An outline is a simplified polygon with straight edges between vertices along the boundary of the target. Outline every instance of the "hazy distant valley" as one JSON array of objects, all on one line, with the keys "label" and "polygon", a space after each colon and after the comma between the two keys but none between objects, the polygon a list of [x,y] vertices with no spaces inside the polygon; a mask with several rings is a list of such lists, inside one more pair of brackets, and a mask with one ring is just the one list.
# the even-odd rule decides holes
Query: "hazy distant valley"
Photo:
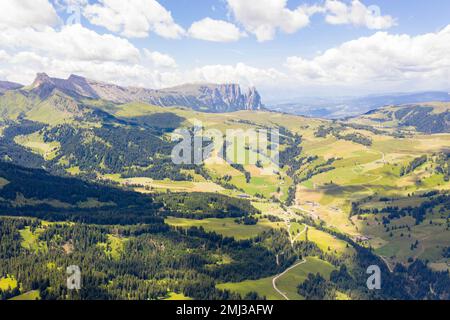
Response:
[{"label": "hazy distant valley", "polygon": [[309,97],[294,99],[291,101],[280,103],[271,103],[267,105],[268,109],[275,111],[314,117],[333,119],[339,119],[357,116],[373,110],[387,106],[432,102],[450,102],[450,94],[447,92],[429,91],[431,92],[404,93],[364,96],[366,97],[351,97],[319,98]]}]

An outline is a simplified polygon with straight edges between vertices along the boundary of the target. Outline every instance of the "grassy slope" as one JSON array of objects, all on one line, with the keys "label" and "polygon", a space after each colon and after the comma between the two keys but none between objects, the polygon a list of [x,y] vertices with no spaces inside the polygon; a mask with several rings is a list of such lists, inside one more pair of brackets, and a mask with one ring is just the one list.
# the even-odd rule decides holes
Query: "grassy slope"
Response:
[{"label": "grassy slope", "polygon": [[14,140],[16,143],[25,147],[42,156],[45,160],[49,161],[54,159],[57,155],[58,151],[61,145],[57,142],[46,143],[41,135],[37,132],[26,136],[16,136]]},{"label": "grassy slope", "polygon": [[38,290],[33,290],[20,295],[10,299],[10,300],[23,301],[30,301],[39,300],[40,298],[40,294]]},{"label": "grassy slope", "polygon": [[264,231],[268,230],[271,228],[263,223],[259,223],[256,225],[245,225],[236,223],[233,218],[218,219],[214,218],[201,220],[197,220],[181,218],[174,218],[170,217],[165,220],[166,223],[173,226],[186,228],[193,227],[203,227],[206,231],[215,232],[222,235],[226,237],[233,237],[238,240],[250,239],[255,237]]},{"label": "grassy slope", "polygon": [[119,260],[124,251],[124,246],[125,242],[129,239],[123,238],[122,238],[112,235],[108,235],[108,239],[106,243],[98,243],[97,245],[104,250],[105,254],[109,257],[114,260]]},{"label": "grassy slope", "polygon": [[40,234],[45,230],[41,228],[36,229],[34,232],[30,230],[30,227],[27,227],[19,232],[22,238],[21,246],[25,248],[25,249],[38,253],[41,251],[47,251],[48,249],[46,243],[44,242],[39,241],[39,234]]},{"label": "grassy slope", "polygon": [[[304,298],[297,293],[297,286],[303,282],[307,277],[309,273],[319,273],[326,278],[329,278],[330,273],[334,270],[334,267],[329,263],[314,257],[308,257],[306,263],[298,266],[285,274],[277,280],[277,287],[291,299],[294,300],[303,300]],[[272,281],[273,277],[264,278],[265,279],[243,281],[239,283],[228,283],[216,285],[220,289],[229,290],[240,294],[245,295],[251,292],[257,292],[260,296],[264,296],[270,300],[283,300],[283,297],[273,288]]]},{"label": "grassy slope", "polygon": [[339,256],[346,254],[352,254],[354,250],[350,247],[347,247],[347,243],[345,241],[338,239],[331,235],[325,232],[316,229],[312,227],[308,227],[307,232],[303,233],[298,239],[298,241],[305,241],[307,236],[308,241],[312,241],[318,245],[320,249],[326,253],[333,254]]},{"label": "grassy slope", "polygon": [[185,301],[192,300],[191,298],[187,297],[180,293],[176,293],[173,292],[169,293],[169,297],[163,300],[170,301]]}]

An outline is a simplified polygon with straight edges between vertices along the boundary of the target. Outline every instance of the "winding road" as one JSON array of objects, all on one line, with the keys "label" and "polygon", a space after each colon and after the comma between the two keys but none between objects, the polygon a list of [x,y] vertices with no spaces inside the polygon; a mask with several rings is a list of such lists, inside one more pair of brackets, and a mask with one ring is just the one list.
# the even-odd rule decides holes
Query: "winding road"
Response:
[{"label": "winding road", "polygon": [[[295,242],[301,235],[307,231],[308,227],[305,223],[304,225],[304,229],[298,234],[294,237],[292,237],[290,232],[291,226],[290,219],[296,215],[289,209],[285,211],[289,216],[286,217],[285,221],[290,238],[291,242],[291,246],[293,246]],[[285,300],[290,300],[282,291],[277,288],[276,283],[277,280],[291,270],[302,264],[306,263],[307,262],[304,258],[304,260],[292,266],[287,269],[282,273],[276,276],[272,279],[272,283],[274,290],[280,294]]]},{"label": "winding road", "polygon": [[285,300],[290,300],[285,293],[284,293],[277,288],[276,283],[277,280],[288,272],[293,269],[300,265],[301,265],[307,262],[307,261],[305,258],[304,260],[294,265],[287,269],[282,273],[276,276],[272,279],[272,283],[274,290],[278,292]]}]

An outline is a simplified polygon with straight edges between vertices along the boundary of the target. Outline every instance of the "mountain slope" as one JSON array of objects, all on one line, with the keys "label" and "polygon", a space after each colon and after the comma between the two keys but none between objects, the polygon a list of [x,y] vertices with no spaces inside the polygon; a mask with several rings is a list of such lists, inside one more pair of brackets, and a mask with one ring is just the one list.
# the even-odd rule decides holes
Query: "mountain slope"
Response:
[{"label": "mountain slope", "polygon": [[0,176],[4,183],[0,190],[0,215],[19,215],[32,216],[56,220],[63,220],[88,221],[92,223],[110,223],[114,221],[118,223],[130,223],[130,221],[163,223],[161,219],[156,217],[162,204],[154,202],[152,198],[132,192],[66,177],[54,176],[43,170],[26,168],[0,161]]},{"label": "mountain slope", "polygon": [[429,102],[431,103],[413,104],[386,107],[368,112],[364,115],[353,119],[350,121],[362,122],[368,124],[379,126],[406,128],[413,128],[419,132],[431,134],[440,133],[450,133],[450,103],[436,102]]},{"label": "mountain slope", "polygon": [[2,94],[6,91],[19,89],[19,88],[23,87],[22,85],[17,83],[5,81],[0,81],[0,94]]},{"label": "mountain slope", "polygon": [[53,124],[65,122],[76,118],[85,117],[88,113],[92,113],[93,109],[86,106],[76,98],[72,97],[58,89],[45,87],[47,88],[41,88],[41,91],[31,90],[21,90],[7,91],[2,95],[0,95],[0,121],[13,120],[24,118],[30,120],[48,124]]},{"label": "mountain slope", "polygon": [[31,91],[43,99],[47,97],[56,89],[66,94],[76,98],[81,98],[100,99],[117,103],[142,102],[164,107],[171,106],[184,106],[197,110],[207,112],[228,112],[240,110],[258,110],[262,108],[261,97],[255,88],[251,88],[244,94],[238,84],[193,84],[160,90],[130,87],[123,87],[111,84],[96,81],[73,75],[66,79],[50,78],[46,73],[39,73],[30,88]]}]

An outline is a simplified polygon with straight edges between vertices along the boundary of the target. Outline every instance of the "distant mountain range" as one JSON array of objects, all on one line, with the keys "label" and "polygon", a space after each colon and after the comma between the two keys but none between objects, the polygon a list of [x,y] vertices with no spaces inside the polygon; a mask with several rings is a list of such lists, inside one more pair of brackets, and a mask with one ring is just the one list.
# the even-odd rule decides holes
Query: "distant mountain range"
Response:
[{"label": "distant mountain range", "polygon": [[6,91],[11,90],[15,90],[20,88],[23,87],[23,86],[17,83],[10,82],[6,81],[0,81],[0,94],[4,93]]},{"label": "distant mountain range", "polygon": [[160,90],[132,87],[125,87],[89,79],[75,75],[71,75],[68,79],[63,79],[53,78],[44,73],[39,73],[31,86],[24,86],[19,84],[8,82],[0,82],[0,94],[4,94],[6,91],[19,89],[38,96],[41,100],[45,100],[57,91],[76,99],[85,98],[106,100],[117,104],[135,102],[141,102],[163,107],[174,106],[182,106],[191,108],[195,110],[207,112],[228,112],[242,110],[258,110],[262,108],[261,96],[255,88],[251,88],[244,92],[238,84],[188,84],[176,87]]},{"label": "distant mountain range", "polygon": [[[263,105],[261,96],[255,87],[244,90],[237,84],[187,84],[159,90],[135,87],[125,87],[89,79],[72,74],[68,79],[62,79],[50,77],[45,73],[39,73],[32,84],[28,86],[6,81],[0,81],[0,96],[4,96],[8,92],[14,96],[7,99],[0,99],[0,111],[3,115],[10,113],[11,105],[5,102],[13,101],[16,107],[26,99],[34,104],[51,99],[54,105],[68,107],[70,113],[80,113],[85,99],[106,101],[116,104],[124,104],[134,102],[140,102],[162,107],[187,107],[197,111],[215,113],[231,112],[242,110],[258,110],[267,109],[275,111],[318,118],[341,119],[362,115],[368,112],[388,106],[423,103],[428,102],[450,102],[450,96],[449,92],[433,91],[410,93],[403,93],[357,97],[316,98],[312,97],[302,98],[292,102],[276,103],[267,106]],[[31,107],[30,103],[25,103],[22,108],[27,110]],[[19,111],[15,107],[13,111]]]},{"label": "distant mountain range", "polygon": [[433,101],[438,102],[450,102],[450,95],[448,92],[434,91],[426,91],[428,92],[402,93],[382,95],[375,95],[353,98],[346,97],[328,98],[300,98],[296,101],[270,105],[266,107],[272,110],[300,115],[315,117],[334,119],[344,118],[363,114],[372,110],[387,106],[407,104],[421,103]]}]

